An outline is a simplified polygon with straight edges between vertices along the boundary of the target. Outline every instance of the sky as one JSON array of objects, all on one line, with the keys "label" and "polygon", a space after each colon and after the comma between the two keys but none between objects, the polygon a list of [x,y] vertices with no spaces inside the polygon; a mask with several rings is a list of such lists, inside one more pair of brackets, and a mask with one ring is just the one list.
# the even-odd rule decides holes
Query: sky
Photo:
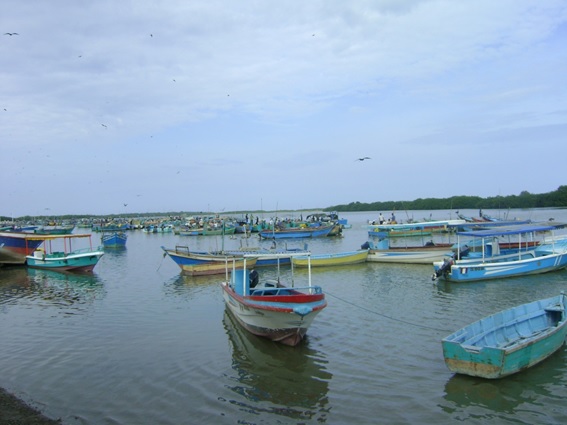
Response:
[{"label": "sky", "polygon": [[0,215],[16,217],[25,215],[110,214],[185,211],[233,211],[314,209],[354,202],[407,201],[420,198],[481,197],[549,193],[565,183],[567,119],[567,3],[563,0],[382,0],[239,1],[219,0],[119,1],[3,0],[0,16],[0,147],[2,151]]}]

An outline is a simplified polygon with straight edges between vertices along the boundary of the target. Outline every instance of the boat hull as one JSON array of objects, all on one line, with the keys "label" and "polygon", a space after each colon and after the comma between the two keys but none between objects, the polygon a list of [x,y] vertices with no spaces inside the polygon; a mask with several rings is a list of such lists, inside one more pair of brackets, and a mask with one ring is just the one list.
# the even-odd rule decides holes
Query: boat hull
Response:
[{"label": "boat hull", "polygon": [[269,229],[260,231],[259,234],[260,237],[266,239],[300,238],[324,237],[328,236],[334,228],[334,224],[329,226],[319,227],[287,228],[289,229],[277,230]]},{"label": "boat hull", "polygon": [[[183,273],[193,276],[221,274],[225,274],[227,270],[230,271],[233,265],[236,270],[241,270],[244,266],[244,259],[242,255],[233,255],[226,253],[203,253],[185,250],[181,250],[177,249],[173,250],[162,247],[164,251],[181,269]],[[246,261],[248,267],[254,267],[256,263],[256,258],[248,258]]]},{"label": "boat hull", "polygon": [[[225,302],[230,312],[245,329],[251,333],[286,345],[295,346],[302,341],[314,319],[322,309],[327,305],[323,294],[317,294],[294,297],[296,302],[289,296],[274,296],[266,295],[245,297],[238,294],[224,281],[221,285]],[[307,315],[302,308],[307,308]]]},{"label": "boat hull", "polygon": [[[567,252],[536,256],[528,255],[528,257],[520,260],[504,261],[482,262],[458,261],[451,265],[447,272],[438,275],[448,281],[457,282],[464,282],[495,279],[508,277],[523,276],[546,273],[563,269],[567,267]],[[436,274],[443,265],[443,262],[435,262],[434,267]]]},{"label": "boat hull", "polygon": [[384,250],[370,250],[368,256],[367,261],[370,262],[395,263],[418,264],[426,264],[430,265],[434,262],[443,260],[447,256],[452,254],[451,249],[446,247],[442,248],[424,248],[420,247],[415,249],[409,248],[391,248]]},{"label": "boat hull", "polygon": [[368,255],[368,250],[362,250],[358,251],[333,254],[311,255],[310,261],[306,257],[293,257],[292,260],[293,265],[297,267],[308,267],[309,261],[312,267],[321,267],[336,266],[358,264],[366,262]]},{"label": "boat hull", "polygon": [[79,253],[74,253],[66,254],[62,252],[43,255],[41,252],[36,251],[33,255],[26,257],[28,266],[33,268],[53,270],[64,271],[68,271],[91,272],[94,268],[104,253],[101,251],[95,251]]},{"label": "boat hull", "polygon": [[116,232],[112,233],[104,234],[101,238],[102,243],[105,248],[118,248],[125,247],[127,239],[127,235],[123,232]]},{"label": "boat hull", "polygon": [[29,235],[25,233],[9,232],[0,232],[0,264],[13,265],[22,265],[26,263],[26,256],[32,254],[44,241],[39,239],[28,240]]},{"label": "boat hull", "polygon": [[471,324],[441,340],[446,365],[451,372],[490,379],[501,378],[516,373],[540,363],[564,345],[567,332],[565,295],[538,301],[520,306],[494,314]]}]

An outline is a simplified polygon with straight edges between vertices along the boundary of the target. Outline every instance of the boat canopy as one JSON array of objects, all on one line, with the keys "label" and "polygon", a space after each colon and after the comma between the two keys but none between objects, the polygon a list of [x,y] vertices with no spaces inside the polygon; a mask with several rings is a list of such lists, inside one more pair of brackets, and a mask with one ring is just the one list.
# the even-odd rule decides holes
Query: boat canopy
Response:
[{"label": "boat canopy", "polygon": [[545,231],[554,230],[558,227],[554,226],[546,225],[518,225],[516,226],[499,226],[493,229],[485,230],[468,231],[464,231],[458,232],[458,235],[482,238],[500,236],[505,235],[522,234],[536,232],[541,232]]}]

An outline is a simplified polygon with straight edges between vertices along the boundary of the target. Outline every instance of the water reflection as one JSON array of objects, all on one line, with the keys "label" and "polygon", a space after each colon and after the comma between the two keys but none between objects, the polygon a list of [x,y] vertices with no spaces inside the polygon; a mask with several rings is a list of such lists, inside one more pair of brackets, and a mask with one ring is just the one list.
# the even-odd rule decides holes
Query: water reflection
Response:
[{"label": "water reflection", "polygon": [[500,380],[489,380],[455,374],[447,382],[445,386],[444,403],[439,406],[443,411],[450,413],[460,412],[462,414],[484,417],[504,416],[513,415],[519,423],[524,422],[518,416],[520,410],[525,412],[535,410],[533,406],[547,404],[544,401],[558,397],[557,389],[567,385],[567,365],[566,361],[567,351],[563,349],[553,355],[540,364],[518,374]]},{"label": "water reflection", "polygon": [[166,282],[164,289],[167,294],[184,297],[193,298],[199,293],[204,290],[210,290],[213,286],[215,289],[224,278],[224,276],[219,277],[219,275],[205,276],[191,276],[181,273],[174,277],[168,282]]},{"label": "water reflection", "polygon": [[59,308],[66,306],[87,304],[105,295],[104,287],[95,274],[90,273],[86,274],[71,273],[19,267],[17,268],[3,269],[0,275],[0,305],[19,304],[23,302],[35,302],[44,306],[53,305]]},{"label": "water reflection", "polygon": [[229,388],[240,397],[235,400],[229,401],[248,413],[270,413],[299,420],[315,420],[319,422],[326,422],[328,410],[328,386],[333,374],[326,370],[326,361],[321,353],[309,348],[307,343],[294,347],[288,347],[253,335],[242,329],[232,314],[225,309],[223,323],[232,348],[232,368],[237,375],[229,378],[235,382]]}]

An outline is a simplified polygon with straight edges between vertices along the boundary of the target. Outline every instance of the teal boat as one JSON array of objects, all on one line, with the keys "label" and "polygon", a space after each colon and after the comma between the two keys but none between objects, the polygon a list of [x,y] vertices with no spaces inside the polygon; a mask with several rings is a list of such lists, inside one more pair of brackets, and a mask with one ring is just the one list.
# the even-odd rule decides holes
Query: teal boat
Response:
[{"label": "teal boat", "polygon": [[446,365],[451,372],[490,379],[501,378],[521,371],[539,363],[561,348],[565,342],[567,331],[566,297],[563,291],[560,295],[517,306],[486,317],[459,330],[443,339],[442,346]]},{"label": "teal boat", "polygon": [[[26,263],[29,267],[34,268],[64,271],[91,272],[104,253],[102,247],[93,248],[90,234],[73,234],[71,235],[45,235],[40,238],[44,241],[43,247],[35,249],[32,254],[26,256]],[[89,247],[81,248],[77,249],[73,247],[77,240],[85,239],[89,238]],[[30,240],[34,240],[31,236]]]}]

